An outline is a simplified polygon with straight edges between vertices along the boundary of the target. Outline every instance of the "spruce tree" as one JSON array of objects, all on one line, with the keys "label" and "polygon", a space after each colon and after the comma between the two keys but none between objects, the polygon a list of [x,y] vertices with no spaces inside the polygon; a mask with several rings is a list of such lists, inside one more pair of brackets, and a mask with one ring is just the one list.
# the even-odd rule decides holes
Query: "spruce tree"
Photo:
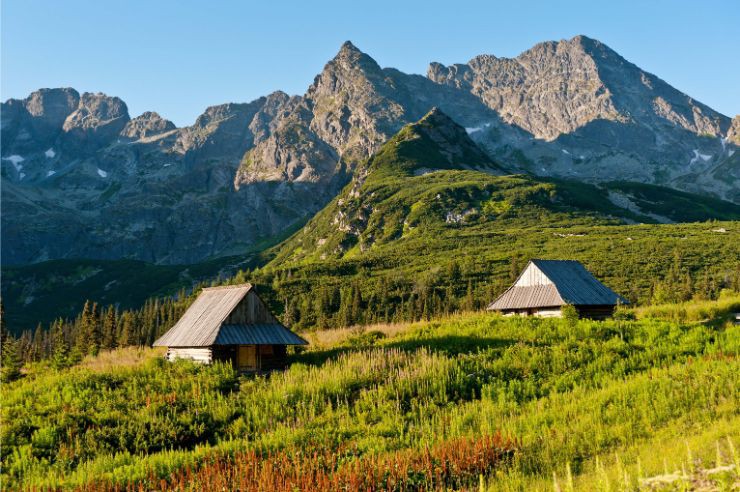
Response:
[{"label": "spruce tree", "polygon": [[104,318],[102,326],[102,347],[109,350],[115,348],[117,344],[117,320],[115,311],[113,307],[109,307]]},{"label": "spruce tree", "polygon": [[19,352],[19,346],[18,341],[11,336],[5,335],[2,347],[0,375],[0,379],[4,384],[18,379],[21,375],[20,370],[22,366],[22,362]]},{"label": "spruce tree", "polygon": [[17,341],[12,337],[7,329],[4,305],[0,298],[0,379],[4,382],[10,382],[20,377],[20,369],[22,365]]},{"label": "spruce tree", "polygon": [[64,335],[63,327],[63,323],[60,318],[52,327],[52,351],[51,364],[54,369],[59,370],[68,367],[71,363],[69,345]]},{"label": "spruce tree", "polygon": [[47,357],[48,355],[45,344],[45,331],[40,322],[36,328],[34,332],[33,337],[31,344],[32,349],[29,355],[30,360],[37,361]]},{"label": "spruce tree", "polygon": [[122,316],[121,321],[121,333],[119,339],[119,345],[123,347],[129,346],[135,344],[134,322],[133,317],[130,311],[125,311]]},{"label": "spruce tree", "polygon": [[475,303],[474,292],[472,282],[472,280],[468,280],[465,301],[465,310],[472,311],[475,307]]},{"label": "spruce tree", "polygon": [[99,320],[97,304],[93,303],[88,314],[88,317],[86,321],[86,328],[88,335],[88,349],[87,353],[94,356],[99,353],[102,343],[102,337]]},{"label": "spruce tree", "polygon": [[0,348],[3,345],[7,337],[9,337],[9,333],[7,329],[6,322],[5,312],[4,307],[4,303],[0,297]]},{"label": "spruce tree", "polygon": [[91,334],[89,325],[91,316],[91,304],[89,300],[86,300],[80,317],[76,320],[75,327],[76,328],[73,332],[74,338],[74,345],[72,351],[75,362],[80,360],[90,351],[90,338]]}]

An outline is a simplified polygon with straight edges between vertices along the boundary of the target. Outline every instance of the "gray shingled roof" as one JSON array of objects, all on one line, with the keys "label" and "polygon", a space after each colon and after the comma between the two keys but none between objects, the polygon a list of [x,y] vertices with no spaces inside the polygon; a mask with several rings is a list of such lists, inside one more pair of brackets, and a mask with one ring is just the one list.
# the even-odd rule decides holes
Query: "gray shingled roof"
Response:
[{"label": "gray shingled roof", "polygon": [[[172,328],[154,342],[153,346],[182,347],[201,347],[227,343],[223,341],[217,342],[223,331],[224,340],[228,338],[248,340],[248,333],[254,334],[259,333],[258,338],[265,339],[287,339],[286,331],[298,339],[300,344],[305,344],[306,342],[279,323],[268,325],[240,325],[244,326],[260,326],[250,331],[229,328],[224,332],[223,323],[240,302],[253,287],[250,283],[239,285],[205,288],[195,301]],[[232,342],[236,344],[251,344],[259,342]],[[286,342],[262,342],[269,344],[281,344]],[[273,335],[267,336],[271,330]],[[289,344],[299,344],[294,342]]]},{"label": "gray shingled roof", "polygon": [[222,326],[216,339],[214,345],[306,345],[309,343],[283,326],[278,324],[266,324],[241,325],[224,325]]},{"label": "gray shingled roof", "polygon": [[628,304],[627,300],[604,285],[589,272],[585,268],[580,262],[572,260],[542,260],[536,259],[531,261],[544,275],[552,281],[553,285],[518,286],[516,282],[497,299],[488,306],[488,310],[499,310],[550,307],[558,307],[566,304],[581,305],[616,305],[617,303]]}]

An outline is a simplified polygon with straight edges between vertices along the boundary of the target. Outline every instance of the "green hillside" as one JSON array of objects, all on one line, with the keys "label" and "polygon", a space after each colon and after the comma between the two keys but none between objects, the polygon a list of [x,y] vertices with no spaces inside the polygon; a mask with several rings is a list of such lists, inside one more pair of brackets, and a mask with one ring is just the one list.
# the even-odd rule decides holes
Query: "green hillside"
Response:
[{"label": "green hillside", "polygon": [[[307,334],[312,343],[308,351],[293,355],[290,370],[267,377],[240,377],[229,367],[165,363],[153,349],[121,349],[91,357],[71,369],[53,370],[47,362],[32,364],[22,380],[2,385],[2,481],[5,489],[74,488],[105,490],[129,484],[129,490],[191,490],[194,482],[200,490],[409,490],[426,489],[553,490],[553,479],[564,490],[636,490],[642,479],[679,471],[667,490],[685,490],[690,474],[736,462],[740,439],[740,328],[726,320],[740,305],[739,296],[728,295],[719,301],[623,312],[620,319],[602,322],[555,319],[512,318],[476,313],[408,325],[384,325],[365,330],[349,329]],[[740,478],[731,468],[711,476],[711,483],[728,491]]]},{"label": "green hillside", "polygon": [[487,157],[467,135],[464,129],[438,110],[433,110],[417,123],[406,126],[360,168],[351,184],[297,234],[276,248],[274,264],[286,264],[328,258],[349,258],[389,243],[401,244],[422,237],[432,240],[440,233],[452,230],[464,235],[470,231],[494,231],[548,227],[611,225],[631,223],[692,222],[711,220],[740,220],[740,206],[731,203],[656,186],[622,182],[609,183],[600,187],[574,181],[541,179],[528,176],[500,176],[504,171]]},{"label": "green hillside", "polygon": [[737,288],[740,283],[740,206],[655,186],[618,182],[599,186],[564,180],[546,180],[524,175],[505,175],[476,148],[465,131],[437,110],[415,124],[407,126],[370,158],[340,195],[288,240],[265,253],[267,266],[242,276],[260,285],[276,311],[285,311],[285,320],[301,328],[341,326],[349,324],[420,319],[457,310],[482,307],[508,286],[529,258],[579,259],[609,286],[638,303],[716,296],[722,287]]}]

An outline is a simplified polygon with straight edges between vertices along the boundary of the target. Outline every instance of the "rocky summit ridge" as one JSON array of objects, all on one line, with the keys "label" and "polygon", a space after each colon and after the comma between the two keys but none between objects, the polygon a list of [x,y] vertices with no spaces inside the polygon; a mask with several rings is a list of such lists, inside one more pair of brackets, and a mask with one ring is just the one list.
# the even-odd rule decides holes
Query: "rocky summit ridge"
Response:
[{"label": "rocky summit ridge", "polygon": [[457,65],[431,64],[426,77],[384,67],[347,41],[301,97],[276,92],[248,103],[229,103],[208,108],[191,126],[179,128],[153,111],[131,118],[125,103],[118,98],[70,89],[40,89],[24,99],[11,99],[2,104],[2,264],[24,264],[56,258],[133,258],[160,263],[185,263],[244,251],[310,217],[332,199],[350,181],[359,165],[405,125],[417,121],[435,106],[460,125],[491,161],[510,171],[594,182],[619,180],[658,184],[740,202],[739,123],[700,103],[629,62],[600,42],[581,35],[573,39],[539,44],[512,59],[483,55]]}]

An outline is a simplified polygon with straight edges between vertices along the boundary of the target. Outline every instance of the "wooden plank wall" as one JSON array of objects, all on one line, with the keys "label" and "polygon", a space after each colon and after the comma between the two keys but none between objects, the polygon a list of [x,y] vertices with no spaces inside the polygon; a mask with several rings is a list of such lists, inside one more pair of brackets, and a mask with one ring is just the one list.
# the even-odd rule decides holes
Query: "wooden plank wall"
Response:
[{"label": "wooden plank wall", "polygon": [[552,282],[535,264],[529,264],[516,283],[517,286],[523,286],[546,285],[552,284]]},{"label": "wooden plank wall", "polygon": [[166,356],[169,361],[173,361],[177,359],[189,359],[199,363],[210,364],[212,361],[212,351],[210,347],[201,347],[179,348],[169,347]]},{"label": "wooden plank wall", "polygon": [[252,289],[225,320],[224,324],[273,324],[278,322],[274,316],[270,312],[266,305],[261,300]]},{"label": "wooden plank wall", "polygon": [[510,310],[506,310],[503,312],[505,316],[517,315],[524,316],[555,317],[562,317],[562,312],[560,308],[532,308],[530,309]]}]

